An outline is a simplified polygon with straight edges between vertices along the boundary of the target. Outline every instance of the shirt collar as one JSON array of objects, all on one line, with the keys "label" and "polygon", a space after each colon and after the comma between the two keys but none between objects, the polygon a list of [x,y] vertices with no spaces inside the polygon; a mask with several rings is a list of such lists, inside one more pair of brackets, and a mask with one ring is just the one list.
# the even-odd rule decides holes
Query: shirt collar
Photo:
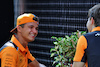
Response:
[{"label": "shirt collar", "polygon": [[96,27],[92,30],[92,32],[95,31],[100,31],[100,26]]},{"label": "shirt collar", "polygon": [[12,35],[11,41],[18,47],[19,47],[19,48],[22,52],[25,51],[26,52],[28,48],[27,46],[26,49],[22,46],[22,45],[17,39],[15,36],[16,35]]}]

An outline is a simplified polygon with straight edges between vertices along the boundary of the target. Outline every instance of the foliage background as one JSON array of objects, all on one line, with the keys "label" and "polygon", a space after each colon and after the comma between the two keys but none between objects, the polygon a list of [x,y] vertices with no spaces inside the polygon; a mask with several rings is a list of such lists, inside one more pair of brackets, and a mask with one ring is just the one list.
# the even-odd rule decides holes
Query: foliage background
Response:
[{"label": "foliage background", "polygon": [[65,37],[58,37],[58,38],[54,36],[50,37],[53,39],[55,39],[57,40],[52,43],[56,46],[53,48],[52,47],[50,51],[51,53],[51,57],[55,58],[54,59],[53,65],[55,65],[57,67],[71,67],[71,65],[73,62],[73,58],[75,54],[77,42],[80,36],[86,33],[85,31],[78,31],[77,29],[77,32],[73,32],[71,36],[66,35]]}]

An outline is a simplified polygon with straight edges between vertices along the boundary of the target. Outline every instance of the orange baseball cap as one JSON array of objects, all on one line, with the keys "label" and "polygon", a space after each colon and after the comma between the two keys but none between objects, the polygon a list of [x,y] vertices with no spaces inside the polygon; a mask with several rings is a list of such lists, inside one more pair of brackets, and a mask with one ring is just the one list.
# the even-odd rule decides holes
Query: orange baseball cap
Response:
[{"label": "orange baseball cap", "polygon": [[35,15],[30,13],[27,13],[20,15],[17,19],[16,27],[9,32],[16,33],[17,26],[20,25],[27,23],[32,22],[39,24],[39,22],[33,19],[38,16]]}]

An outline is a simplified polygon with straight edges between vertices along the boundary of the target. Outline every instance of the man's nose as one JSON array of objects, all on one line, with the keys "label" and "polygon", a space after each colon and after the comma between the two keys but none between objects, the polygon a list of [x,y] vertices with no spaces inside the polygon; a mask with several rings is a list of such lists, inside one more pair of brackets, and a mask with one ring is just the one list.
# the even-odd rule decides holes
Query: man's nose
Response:
[{"label": "man's nose", "polygon": [[33,27],[32,32],[34,32],[35,34],[39,32],[34,28]]}]

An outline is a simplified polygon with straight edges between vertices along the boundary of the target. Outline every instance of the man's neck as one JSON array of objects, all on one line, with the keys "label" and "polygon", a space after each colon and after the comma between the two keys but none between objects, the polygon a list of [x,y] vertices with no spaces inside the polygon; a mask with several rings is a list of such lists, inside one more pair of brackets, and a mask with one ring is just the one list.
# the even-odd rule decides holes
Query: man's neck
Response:
[{"label": "man's neck", "polygon": [[16,34],[15,36],[17,39],[21,44],[24,48],[28,45],[28,41],[27,43],[21,36],[19,36]]}]

